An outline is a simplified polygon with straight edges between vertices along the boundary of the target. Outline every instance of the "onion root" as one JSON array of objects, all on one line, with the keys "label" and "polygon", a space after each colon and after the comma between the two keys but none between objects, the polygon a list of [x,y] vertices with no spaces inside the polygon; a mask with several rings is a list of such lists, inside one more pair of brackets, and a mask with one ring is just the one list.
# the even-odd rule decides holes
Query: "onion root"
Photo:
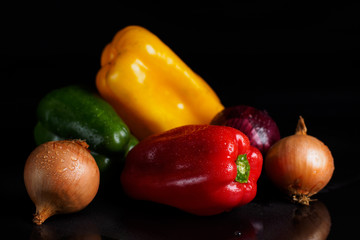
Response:
[{"label": "onion root", "polygon": [[40,210],[37,210],[35,214],[33,214],[34,218],[33,219],[33,223],[37,224],[35,225],[40,225],[47,219],[55,214],[55,212],[50,208],[44,208]]}]

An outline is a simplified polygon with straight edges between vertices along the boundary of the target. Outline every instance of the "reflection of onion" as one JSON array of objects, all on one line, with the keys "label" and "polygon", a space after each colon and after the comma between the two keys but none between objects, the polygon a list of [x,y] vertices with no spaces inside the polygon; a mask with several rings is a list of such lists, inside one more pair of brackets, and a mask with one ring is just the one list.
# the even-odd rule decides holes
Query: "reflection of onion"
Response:
[{"label": "reflection of onion", "polygon": [[291,239],[297,240],[298,239],[325,240],[329,234],[331,225],[331,220],[330,215],[326,207],[323,203],[317,201],[308,206],[298,206],[296,210],[294,211],[294,215],[292,219]]},{"label": "reflection of onion", "polygon": [[264,229],[259,233],[261,240],[263,236],[267,239],[273,239],[310,240],[326,240],[330,232],[331,220],[329,212],[326,206],[319,201],[313,201],[309,206],[296,204],[279,204],[281,205],[274,204],[264,212],[263,219],[259,219],[256,221],[262,221]]},{"label": "reflection of onion", "polygon": [[61,239],[72,240],[100,240],[104,238],[102,238],[97,219],[92,217],[87,214],[74,214],[71,219],[65,218],[58,218],[56,221],[48,222],[39,226],[35,225],[32,226],[32,230],[29,237],[30,240],[57,240]]}]

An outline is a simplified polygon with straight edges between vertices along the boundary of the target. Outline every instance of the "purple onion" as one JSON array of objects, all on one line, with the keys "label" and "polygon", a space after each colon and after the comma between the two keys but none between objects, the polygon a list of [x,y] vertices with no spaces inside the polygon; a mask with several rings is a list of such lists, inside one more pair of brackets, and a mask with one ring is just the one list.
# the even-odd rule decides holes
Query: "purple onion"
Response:
[{"label": "purple onion", "polygon": [[280,139],[280,135],[278,127],[274,120],[270,117],[266,111],[260,110],[250,106],[241,105],[237,106],[231,107],[226,108],[215,116],[211,123],[213,125],[220,125],[227,126],[235,128],[239,130],[248,136],[251,145],[257,148],[265,155],[269,148],[276,142]]}]

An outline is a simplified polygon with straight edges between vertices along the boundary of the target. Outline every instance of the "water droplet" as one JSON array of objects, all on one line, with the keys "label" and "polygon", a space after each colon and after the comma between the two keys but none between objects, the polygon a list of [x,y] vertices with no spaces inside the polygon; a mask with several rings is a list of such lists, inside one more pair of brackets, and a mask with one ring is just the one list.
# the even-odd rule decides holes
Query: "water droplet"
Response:
[{"label": "water droplet", "polygon": [[234,237],[235,236],[239,237],[243,234],[239,231],[235,231],[234,233]]},{"label": "water droplet", "polygon": [[58,170],[59,173],[61,173],[67,170],[66,166],[65,168]]},{"label": "water droplet", "polygon": [[64,163],[65,162],[64,159],[61,159],[60,162]]},{"label": "water droplet", "polygon": [[72,156],[71,159],[73,161],[77,161],[78,159],[76,157]]},{"label": "water droplet", "polygon": [[68,166],[69,169],[73,171],[73,169],[74,171],[78,164],[77,163],[77,162],[74,162],[69,165],[71,166]]}]

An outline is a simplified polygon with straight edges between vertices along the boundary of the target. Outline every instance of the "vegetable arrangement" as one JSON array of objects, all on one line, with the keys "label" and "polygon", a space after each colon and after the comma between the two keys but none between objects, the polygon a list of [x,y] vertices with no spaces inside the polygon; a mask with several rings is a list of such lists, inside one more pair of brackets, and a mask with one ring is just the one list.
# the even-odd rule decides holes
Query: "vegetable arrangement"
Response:
[{"label": "vegetable arrangement", "polygon": [[323,143],[307,134],[302,118],[296,135],[281,139],[277,124],[267,113],[248,106],[237,106],[224,108],[216,94],[204,80],[190,69],[176,54],[151,32],[139,26],[129,26],[119,31],[110,43],[105,47],[101,57],[101,68],[96,77],[96,87],[101,96],[78,86],[70,86],[52,91],[41,100],[37,110],[38,122],[34,130],[35,141],[38,146],[30,155],[25,164],[24,179],[27,191],[36,208],[33,222],[40,225],[51,215],[80,211],[91,202],[99,189],[100,179],[111,170],[115,170],[117,182],[120,176],[123,189],[130,198],[151,201],[168,205],[196,215],[214,215],[251,202],[256,196],[258,180],[261,174],[264,156],[267,175],[275,184],[286,191],[298,202],[308,205],[310,196],[318,192],[330,181],[334,168],[331,153]]}]

